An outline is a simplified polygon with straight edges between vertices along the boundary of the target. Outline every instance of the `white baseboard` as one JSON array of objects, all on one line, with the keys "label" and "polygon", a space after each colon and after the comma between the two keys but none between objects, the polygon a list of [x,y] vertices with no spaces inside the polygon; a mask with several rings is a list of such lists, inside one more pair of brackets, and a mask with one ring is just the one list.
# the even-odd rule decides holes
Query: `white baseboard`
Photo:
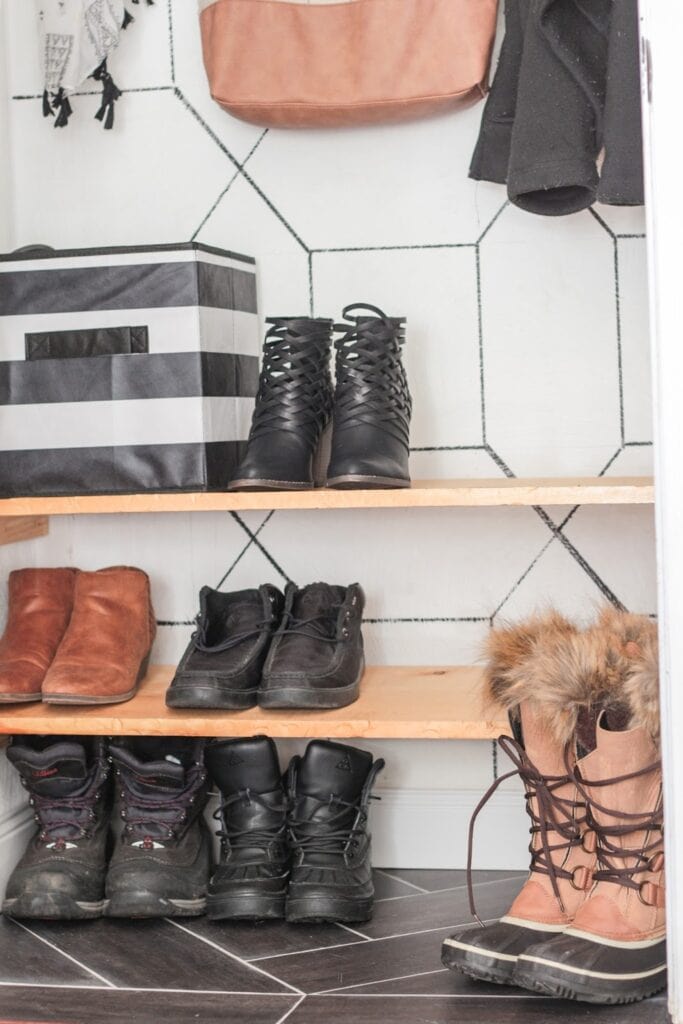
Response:
[{"label": "white baseboard", "polygon": [[[371,828],[373,839],[373,863],[389,868],[407,868],[460,869],[466,867],[468,827],[471,815],[482,794],[477,790],[421,790],[385,789],[375,791],[382,800],[371,804]],[[484,870],[527,870],[529,862],[528,846],[529,835],[523,795],[517,792],[499,790],[478,817],[475,830],[473,868]]]},{"label": "white baseboard", "polygon": [[31,833],[36,828],[32,813],[26,807],[22,807],[10,814],[0,822],[0,899],[4,894],[7,881],[14,867],[23,853]]}]

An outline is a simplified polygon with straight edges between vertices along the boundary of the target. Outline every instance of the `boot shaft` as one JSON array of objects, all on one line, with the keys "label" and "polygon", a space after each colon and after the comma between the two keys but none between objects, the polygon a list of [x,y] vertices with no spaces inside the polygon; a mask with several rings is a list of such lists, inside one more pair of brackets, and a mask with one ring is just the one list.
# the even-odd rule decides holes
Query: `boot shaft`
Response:
[{"label": "boot shaft", "polygon": [[73,609],[74,591],[78,574],[77,570],[69,568],[29,569],[16,570],[10,573],[8,588],[8,614],[6,627],[0,643],[0,661],[19,659],[34,659],[46,670],[56,651],[69,623]]}]

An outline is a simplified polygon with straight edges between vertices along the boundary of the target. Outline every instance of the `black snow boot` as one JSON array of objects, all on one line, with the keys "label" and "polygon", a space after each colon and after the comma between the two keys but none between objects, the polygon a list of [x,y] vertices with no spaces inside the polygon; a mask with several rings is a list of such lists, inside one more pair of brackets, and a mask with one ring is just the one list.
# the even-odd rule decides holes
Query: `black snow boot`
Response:
[{"label": "black snow boot", "polygon": [[23,786],[27,789],[38,829],[9,880],[2,909],[4,914],[16,918],[67,919],[87,919],[101,916],[105,903],[105,881],[109,823],[109,767],[102,740],[98,738],[26,736],[15,739],[8,749],[8,758],[19,772]]},{"label": "black snow boot", "polygon": [[309,744],[303,758],[295,757],[290,765],[288,781],[290,804],[289,828],[293,859],[285,916],[289,922],[362,922],[372,918],[374,891],[371,860],[371,838],[367,828],[368,809],[373,784],[384,763],[381,759],[374,762],[371,753],[339,743],[315,740]]},{"label": "black snow boot", "polygon": [[195,916],[204,913],[211,863],[211,836],[203,817],[208,791],[207,773],[204,763],[204,741],[178,738],[143,738],[110,742],[109,751],[115,769],[116,801],[114,818],[115,844],[106,881],[107,915],[115,917]]},{"label": "black snow boot", "polygon": [[225,593],[204,586],[200,592],[200,612],[197,618],[197,628],[182,658],[166,695],[166,705],[177,708],[240,709],[255,706],[263,667],[273,633],[280,620],[285,598],[275,586],[264,585],[257,589]]},{"label": "black snow boot", "polygon": [[364,599],[362,588],[357,584],[344,587],[318,582],[299,589],[293,584],[288,584],[285,593],[285,608],[281,623],[273,638],[263,671],[262,683],[258,696],[259,705],[266,708],[340,708],[358,699],[361,679],[364,671],[364,654],[361,628]]},{"label": "black snow boot", "polygon": [[231,480],[230,490],[264,489],[281,490],[309,489],[324,484],[329,451],[329,428],[333,399],[330,365],[332,321],[323,319],[278,317],[266,320],[270,326],[265,339],[259,385],[246,454]]},{"label": "black snow boot", "polygon": [[[401,352],[405,337],[405,319],[388,317],[376,307],[362,304],[345,307],[343,315],[349,323],[336,326],[335,330],[345,332],[336,341],[336,385],[331,456],[327,474],[327,486],[334,488],[397,488],[410,486],[409,459],[409,432],[412,403]],[[359,310],[361,315],[350,315]]]},{"label": "black snow boot", "polygon": [[221,858],[210,883],[207,910],[209,918],[258,920],[284,917],[290,857],[287,841],[287,803],[275,743],[264,735],[246,739],[216,741],[207,748],[207,762],[211,775],[221,794],[221,804],[214,816],[220,823]]}]

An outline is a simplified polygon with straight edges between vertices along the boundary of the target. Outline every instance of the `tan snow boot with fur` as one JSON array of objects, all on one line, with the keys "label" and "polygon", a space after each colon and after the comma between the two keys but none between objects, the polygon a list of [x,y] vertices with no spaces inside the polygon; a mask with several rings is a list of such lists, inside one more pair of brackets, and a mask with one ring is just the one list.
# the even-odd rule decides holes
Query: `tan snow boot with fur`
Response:
[{"label": "tan snow boot with fur", "polygon": [[659,738],[657,635],[655,624],[643,617],[610,611],[603,614],[597,628],[577,640],[576,654],[567,667],[579,686],[588,672],[595,678],[608,675],[609,691],[605,696],[605,709],[599,719],[594,749],[574,768],[577,786],[587,800],[587,821],[596,835],[598,863],[594,886],[565,934],[535,943],[520,956],[513,977],[515,983],[538,992],[595,1003],[629,1003],[656,993],[666,985],[665,909],[662,795]]},{"label": "tan snow boot with fur", "polygon": [[[569,774],[580,751],[578,719],[557,669],[566,648],[579,635],[573,625],[555,613],[518,626],[493,630],[487,644],[487,686],[489,699],[509,712],[514,738],[502,737],[498,741],[515,765],[515,770],[495,782],[475,812],[475,816],[502,779],[518,773],[525,786],[527,811],[531,819],[531,873],[505,916],[497,923],[457,933],[444,941],[441,961],[448,967],[478,979],[510,984],[519,955],[532,945],[551,939],[568,929],[581,907],[592,884],[592,873],[595,863],[595,836],[586,827],[585,801]],[[582,728],[594,732],[594,713],[586,708]]]}]

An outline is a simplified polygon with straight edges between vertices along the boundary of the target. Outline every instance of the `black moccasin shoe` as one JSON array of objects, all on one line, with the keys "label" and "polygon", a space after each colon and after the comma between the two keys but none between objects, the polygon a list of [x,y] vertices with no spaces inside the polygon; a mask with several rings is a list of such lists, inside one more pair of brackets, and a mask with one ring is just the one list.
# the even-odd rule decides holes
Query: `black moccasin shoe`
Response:
[{"label": "black moccasin shoe", "polygon": [[273,633],[280,619],[284,602],[282,593],[274,586],[264,585],[258,588],[229,593],[223,593],[204,586],[200,593],[200,613],[197,619],[197,628],[180,662],[166,696],[167,705],[174,708],[242,709],[255,706],[263,667]]},{"label": "black moccasin shoe", "polygon": [[300,589],[289,583],[285,592],[285,607],[280,625],[273,637],[264,668],[258,696],[259,705],[266,708],[340,708],[358,699],[361,678],[364,671],[364,656],[361,629],[364,595],[358,583],[346,587],[317,582]]}]

